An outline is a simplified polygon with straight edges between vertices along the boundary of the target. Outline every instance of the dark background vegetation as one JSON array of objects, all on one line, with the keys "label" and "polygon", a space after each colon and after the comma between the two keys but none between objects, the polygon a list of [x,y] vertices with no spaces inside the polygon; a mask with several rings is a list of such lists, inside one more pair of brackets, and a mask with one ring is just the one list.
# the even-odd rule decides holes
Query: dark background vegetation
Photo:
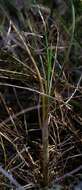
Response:
[{"label": "dark background vegetation", "polygon": [[52,190],[56,189],[60,190],[62,189],[71,190],[82,189],[82,160],[81,162],[82,154],[82,1],[80,0],[55,0],[50,1],[46,0],[37,1],[27,0],[0,0],[0,189],[4,190],[7,189],[24,189],[47,189]]}]

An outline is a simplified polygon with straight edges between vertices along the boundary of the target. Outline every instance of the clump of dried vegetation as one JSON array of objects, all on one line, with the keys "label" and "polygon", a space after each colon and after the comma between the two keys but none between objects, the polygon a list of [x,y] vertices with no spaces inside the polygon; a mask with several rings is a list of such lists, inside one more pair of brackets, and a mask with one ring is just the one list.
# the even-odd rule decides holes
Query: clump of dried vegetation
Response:
[{"label": "clump of dried vegetation", "polygon": [[0,5],[0,185],[1,189],[15,189],[19,190],[30,189],[57,189],[72,189],[75,182],[78,182],[81,177],[82,167],[81,159],[82,155],[82,71],[81,73],[82,68],[81,64],[82,60],[82,30],[81,26],[82,20],[81,10],[82,6],[81,1],[73,3],[71,0],[67,5],[67,14],[62,15],[55,10],[52,18],[50,15],[50,8],[41,3],[31,4],[28,9],[24,7],[23,11],[17,9],[20,14],[14,17],[9,14],[5,7]]}]

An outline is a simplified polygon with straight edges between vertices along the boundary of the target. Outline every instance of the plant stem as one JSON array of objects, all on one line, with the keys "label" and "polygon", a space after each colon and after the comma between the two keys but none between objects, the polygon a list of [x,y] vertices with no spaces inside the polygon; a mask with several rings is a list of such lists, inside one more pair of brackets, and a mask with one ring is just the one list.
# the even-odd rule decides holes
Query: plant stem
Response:
[{"label": "plant stem", "polygon": [[[42,169],[43,177],[43,184],[44,186],[48,186],[48,162],[49,158],[48,147],[48,98],[43,95],[42,98],[42,137],[43,153],[42,167],[43,171]],[[24,40],[22,36],[13,23],[12,24],[15,31],[18,35],[22,42],[31,60],[34,66],[36,73],[37,74],[40,85],[41,92],[43,93],[45,92],[43,82],[40,71],[39,70],[37,66],[36,62],[33,57],[29,48]]]},{"label": "plant stem", "polygon": [[43,151],[43,184],[44,186],[48,186],[48,169],[49,155],[48,144],[49,146],[48,135],[49,135],[48,132],[49,134],[48,129],[48,98],[45,97],[45,101],[43,106],[44,106],[45,115],[43,115],[43,120],[42,133],[42,137]]}]

